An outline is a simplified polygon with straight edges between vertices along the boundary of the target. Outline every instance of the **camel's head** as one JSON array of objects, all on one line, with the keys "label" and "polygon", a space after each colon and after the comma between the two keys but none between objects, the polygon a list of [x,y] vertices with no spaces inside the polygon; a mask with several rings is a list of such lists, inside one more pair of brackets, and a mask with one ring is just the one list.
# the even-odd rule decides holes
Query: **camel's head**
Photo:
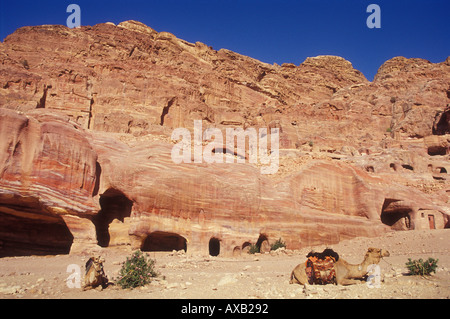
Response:
[{"label": "camel's head", "polygon": [[366,258],[369,258],[375,262],[373,263],[378,263],[381,259],[383,257],[389,257],[390,255],[390,254],[387,250],[375,248],[371,247],[372,248],[369,248],[366,254]]},{"label": "camel's head", "polygon": [[94,266],[96,270],[100,270],[103,266],[104,260],[105,262],[104,258],[99,256],[100,257],[94,257]]},{"label": "camel's head", "polygon": [[86,273],[93,267],[96,271],[100,271],[101,270],[103,266],[104,258],[100,257],[91,257],[86,264]]}]

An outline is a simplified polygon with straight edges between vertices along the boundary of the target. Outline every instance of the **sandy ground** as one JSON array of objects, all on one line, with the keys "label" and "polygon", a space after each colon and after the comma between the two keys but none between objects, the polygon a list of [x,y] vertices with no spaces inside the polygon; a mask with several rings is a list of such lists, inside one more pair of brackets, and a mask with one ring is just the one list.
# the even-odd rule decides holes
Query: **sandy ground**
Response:
[{"label": "sandy ground", "polygon": [[[17,299],[21,298],[34,299],[139,299],[264,299],[360,298],[399,298],[403,299],[418,298],[450,298],[450,229],[391,232],[379,238],[357,238],[329,246],[339,253],[340,257],[352,263],[360,263],[368,247],[384,248],[390,252],[390,257],[386,257],[380,263],[382,279],[380,288],[369,288],[365,282],[352,286],[306,286],[289,284],[290,273],[297,264],[305,261],[306,254],[313,248],[319,252],[326,246],[308,247],[298,251],[281,250],[267,254],[246,255],[232,258],[191,256],[179,253],[149,253],[150,257],[156,260],[156,267],[161,275],[150,284],[141,288],[124,290],[116,286],[111,286],[102,291],[95,290],[85,291],[75,288],[69,288],[66,279],[72,274],[68,271],[68,266],[74,264],[80,266],[83,272],[88,256],[76,255],[16,257],[0,259],[0,299]],[[105,271],[109,279],[114,279],[117,275],[122,263],[132,252],[126,248],[108,248],[102,250],[102,255],[105,259]],[[430,277],[408,276],[405,264],[409,258],[416,259],[430,257],[439,259],[437,272]]]}]

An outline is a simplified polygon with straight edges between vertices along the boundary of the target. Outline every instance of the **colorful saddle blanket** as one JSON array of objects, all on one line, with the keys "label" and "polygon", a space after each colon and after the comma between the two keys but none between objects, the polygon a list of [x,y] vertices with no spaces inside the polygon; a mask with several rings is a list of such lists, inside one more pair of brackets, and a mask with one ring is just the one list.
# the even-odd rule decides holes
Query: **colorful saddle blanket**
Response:
[{"label": "colorful saddle blanket", "polygon": [[316,257],[309,257],[306,262],[306,272],[308,279],[309,284],[323,285],[326,284],[336,284],[336,273],[334,267],[335,259],[328,256],[324,259],[319,259]]}]

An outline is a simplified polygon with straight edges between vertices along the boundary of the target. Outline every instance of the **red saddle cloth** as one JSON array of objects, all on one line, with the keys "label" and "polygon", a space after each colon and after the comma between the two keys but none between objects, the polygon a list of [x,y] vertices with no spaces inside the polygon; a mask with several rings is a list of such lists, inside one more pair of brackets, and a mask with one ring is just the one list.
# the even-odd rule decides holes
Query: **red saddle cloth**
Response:
[{"label": "red saddle cloth", "polygon": [[308,279],[309,284],[323,285],[326,284],[336,284],[336,275],[334,267],[335,260],[331,257],[327,257],[324,259],[318,259],[315,257],[309,257],[306,262],[306,272]]}]

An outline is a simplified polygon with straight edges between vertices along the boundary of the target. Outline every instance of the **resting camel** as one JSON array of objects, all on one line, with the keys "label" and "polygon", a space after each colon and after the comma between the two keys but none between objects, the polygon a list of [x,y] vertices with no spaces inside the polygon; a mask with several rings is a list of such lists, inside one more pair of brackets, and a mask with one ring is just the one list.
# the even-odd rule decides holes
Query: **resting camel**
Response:
[{"label": "resting camel", "polygon": [[100,289],[106,288],[108,283],[108,279],[104,272],[103,265],[104,259],[100,257],[91,257],[86,264],[86,270],[84,282],[83,290],[87,290],[95,288],[100,287]]},{"label": "resting camel", "polygon": [[[360,280],[354,280],[357,278],[362,279],[367,273],[367,269],[369,265],[374,264],[378,264],[382,257],[387,257],[390,255],[388,251],[382,249],[374,248],[369,248],[362,263],[354,265],[355,264],[350,264],[341,258],[336,262],[334,263],[334,267],[336,275],[336,283],[339,285],[350,285],[355,284],[360,282]],[[305,263],[301,263],[295,267],[291,274],[290,284],[293,284],[297,283],[303,285],[308,284],[308,279],[306,273],[306,267]]]}]

